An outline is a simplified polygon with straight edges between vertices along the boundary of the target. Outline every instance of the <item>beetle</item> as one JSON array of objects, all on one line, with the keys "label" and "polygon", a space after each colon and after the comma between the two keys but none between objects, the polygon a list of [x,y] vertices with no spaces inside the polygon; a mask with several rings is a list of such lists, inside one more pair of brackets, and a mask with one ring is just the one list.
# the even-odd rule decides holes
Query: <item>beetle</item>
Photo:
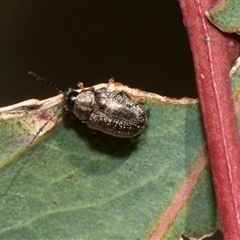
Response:
[{"label": "beetle", "polygon": [[[116,93],[111,91],[106,88],[96,89],[92,87],[85,89],[82,84],[79,84],[80,90],[79,92],[71,88],[63,92],[63,109],[64,113],[68,114],[72,113],[74,115],[90,128],[116,137],[125,138],[131,138],[141,133],[146,126],[148,118],[148,112],[136,101],[123,91]],[[48,84],[56,88],[59,93],[62,93],[57,86],[41,78],[31,71],[29,74],[35,77],[39,80]]]}]

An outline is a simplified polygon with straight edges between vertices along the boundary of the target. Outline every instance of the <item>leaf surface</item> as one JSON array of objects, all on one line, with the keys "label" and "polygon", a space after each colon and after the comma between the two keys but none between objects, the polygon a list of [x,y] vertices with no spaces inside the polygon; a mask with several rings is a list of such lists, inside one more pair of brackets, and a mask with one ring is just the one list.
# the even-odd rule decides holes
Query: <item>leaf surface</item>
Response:
[{"label": "leaf surface", "polygon": [[[109,136],[100,132],[95,132],[88,128],[77,119],[62,119],[62,114],[58,107],[60,100],[55,105],[48,107],[44,110],[40,109],[28,110],[24,117],[16,117],[0,121],[1,155],[1,171],[0,190],[1,201],[0,210],[0,239],[18,238],[45,239],[53,238],[82,239],[144,239],[154,236],[154,232],[165,239],[179,239],[181,234],[198,237],[208,233],[213,233],[219,226],[217,212],[205,147],[205,142],[198,102],[190,99],[177,100],[165,98],[152,94],[144,93],[146,98],[144,108],[150,110],[150,116],[147,127],[140,136],[130,139],[123,139]],[[55,128],[35,143],[26,148],[36,132],[45,130],[40,127],[49,121],[54,123],[61,121]],[[43,121],[35,131],[29,132],[34,127],[29,123]],[[165,228],[159,230],[159,225]]]},{"label": "leaf surface", "polygon": [[240,33],[240,23],[239,19],[240,13],[240,1],[238,0],[225,0],[227,1],[223,1],[219,4],[213,7],[207,14],[208,17],[214,25],[221,29],[222,31],[230,33],[236,32]]}]

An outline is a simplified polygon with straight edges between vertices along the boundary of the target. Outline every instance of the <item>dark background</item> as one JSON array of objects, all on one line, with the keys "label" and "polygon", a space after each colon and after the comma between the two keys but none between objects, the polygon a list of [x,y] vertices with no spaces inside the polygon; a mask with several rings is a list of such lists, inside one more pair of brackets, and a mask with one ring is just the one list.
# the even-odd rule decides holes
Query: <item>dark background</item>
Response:
[{"label": "dark background", "polygon": [[84,1],[60,1],[34,2],[28,1],[0,2],[0,107],[15,103],[32,98],[42,99],[56,95],[56,91],[50,87],[39,82],[27,74],[30,70],[47,80],[56,84],[60,89],[64,90],[70,87],[76,87],[77,82],[82,81],[87,86],[105,82],[111,77],[127,85],[166,96],[178,98],[186,96],[196,98],[197,96],[190,50],[186,33],[182,21],[182,17],[177,0],[141,1],[125,0],[117,1]]}]

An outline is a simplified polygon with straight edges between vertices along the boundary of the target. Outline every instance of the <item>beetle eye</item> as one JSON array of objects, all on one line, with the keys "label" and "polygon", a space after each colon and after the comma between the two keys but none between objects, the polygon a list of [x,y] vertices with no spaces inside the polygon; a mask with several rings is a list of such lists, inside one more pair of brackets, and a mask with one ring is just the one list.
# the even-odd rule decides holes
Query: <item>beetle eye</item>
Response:
[{"label": "beetle eye", "polygon": [[68,91],[64,92],[64,96],[63,111],[66,113],[71,113],[74,105],[75,103],[76,97],[80,94],[76,91],[75,91],[71,88],[69,88]]},{"label": "beetle eye", "polygon": [[76,97],[80,94],[76,91],[73,91],[69,93],[68,98],[71,105],[73,106],[75,103]]}]

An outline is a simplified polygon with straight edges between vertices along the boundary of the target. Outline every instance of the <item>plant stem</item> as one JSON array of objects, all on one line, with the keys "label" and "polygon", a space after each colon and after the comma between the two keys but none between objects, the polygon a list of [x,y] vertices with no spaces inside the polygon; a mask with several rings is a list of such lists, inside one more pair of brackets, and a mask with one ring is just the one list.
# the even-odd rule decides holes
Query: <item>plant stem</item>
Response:
[{"label": "plant stem", "polygon": [[179,0],[185,25],[188,32],[190,44],[193,56],[199,98],[210,159],[214,188],[215,190],[222,228],[225,239],[240,239],[240,145],[236,113],[235,111],[229,76],[229,71],[239,52],[239,43],[233,39],[231,35],[224,34],[217,29],[209,22],[205,16],[205,12],[217,2],[214,0]]}]

